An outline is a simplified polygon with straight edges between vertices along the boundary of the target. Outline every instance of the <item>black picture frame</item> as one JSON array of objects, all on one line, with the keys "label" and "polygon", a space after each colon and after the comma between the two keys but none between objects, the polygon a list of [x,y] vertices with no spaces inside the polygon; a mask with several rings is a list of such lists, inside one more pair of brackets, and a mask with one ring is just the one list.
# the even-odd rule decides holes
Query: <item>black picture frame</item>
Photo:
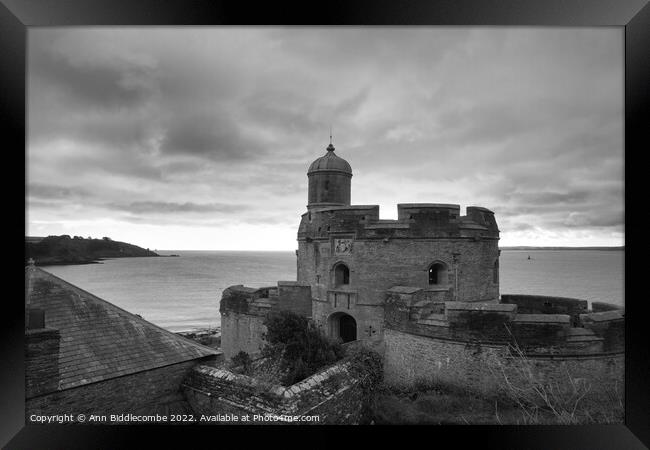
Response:
[{"label": "black picture frame", "polygon": [[206,439],[212,446],[227,445],[223,435],[236,433],[239,445],[261,434],[269,441],[307,445],[335,443],[349,433],[365,432],[374,439],[395,438],[404,446],[422,439],[424,445],[463,447],[468,444],[485,448],[550,449],[633,449],[650,447],[650,395],[646,379],[650,374],[650,356],[645,299],[633,291],[632,281],[642,279],[640,261],[642,248],[639,220],[645,208],[636,190],[641,187],[636,171],[645,170],[641,157],[647,148],[647,125],[650,78],[650,7],[645,0],[488,0],[334,1],[323,4],[308,2],[294,4],[263,2],[253,5],[243,1],[171,0],[104,1],[96,0],[0,0],[0,107],[3,129],[5,173],[5,223],[14,227],[6,235],[10,245],[9,254],[18,253],[25,229],[24,198],[11,175],[20,176],[18,167],[26,168],[25,153],[26,125],[25,88],[27,28],[47,26],[142,25],[501,25],[578,27],[593,26],[619,26],[625,29],[625,251],[626,331],[626,384],[625,425],[534,426],[378,427],[337,427],[334,433],[330,427],[239,427],[131,425],[125,426],[25,425],[23,349],[24,323],[20,266],[13,255],[4,270],[5,285],[12,288],[2,304],[0,391],[0,445],[8,449],[63,448],[130,448],[144,437],[152,447],[154,440],[184,448],[192,448],[195,439]]}]

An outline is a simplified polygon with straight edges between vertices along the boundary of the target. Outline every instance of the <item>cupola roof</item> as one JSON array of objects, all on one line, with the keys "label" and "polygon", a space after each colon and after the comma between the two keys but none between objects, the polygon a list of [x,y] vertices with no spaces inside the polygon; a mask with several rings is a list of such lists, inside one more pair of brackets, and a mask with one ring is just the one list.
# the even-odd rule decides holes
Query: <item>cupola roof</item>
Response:
[{"label": "cupola roof", "polygon": [[349,173],[351,176],[352,172],[350,164],[345,159],[341,158],[335,154],[335,149],[331,142],[327,148],[327,153],[323,156],[315,160],[310,166],[308,170],[308,174],[313,172],[324,171],[335,171]]}]

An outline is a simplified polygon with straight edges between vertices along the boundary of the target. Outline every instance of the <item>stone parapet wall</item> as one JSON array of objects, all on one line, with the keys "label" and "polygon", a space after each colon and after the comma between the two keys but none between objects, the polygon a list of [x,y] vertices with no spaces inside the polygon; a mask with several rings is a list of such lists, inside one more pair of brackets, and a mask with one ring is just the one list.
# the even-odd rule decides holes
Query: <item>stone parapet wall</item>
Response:
[{"label": "stone parapet wall", "polygon": [[580,315],[580,320],[584,328],[590,330],[599,337],[603,339],[603,349],[606,351],[615,351],[624,347],[625,339],[625,333],[624,310],[613,310],[589,313]]},{"label": "stone parapet wall", "polygon": [[264,345],[264,335],[266,328],[264,321],[266,316],[256,315],[252,315],[227,311],[221,311],[221,349],[226,360],[231,358],[241,351],[243,351],[253,356],[259,355]]},{"label": "stone parapet wall", "polygon": [[277,308],[278,301],[278,296],[273,291],[275,287],[256,288],[252,288],[241,285],[227,287],[223,292],[220,302],[220,313],[231,312],[242,314],[264,316],[272,309]]},{"label": "stone parapet wall", "polygon": [[[387,290],[385,308],[385,327],[416,335],[470,342],[505,344],[516,342],[528,354],[565,354],[624,351],[624,310],[614,310],[574,315],[581,307],[569,310],[559,309],[573,314],[550,313],[544,314],[527,312],[535,309],[524,306],[524,314],[517,303],[470,302],[429,302],[423,299],[423,290],[402,286],[397,286]],[[537,302],[545,302],[545,297],[535,296]],[[580,305],[572,300],[571,305]],[[530,299],[525,300],[530,306]]]},{"label": "stone parapet wall", "polygon": [[224,290],[220,302],[221,324],[221,347],[227,360],[242,350],[254,356],[258,355],[264,345],[264,334],[266,330],[264,322],[269,313],[273,311],[288,310],[306,317],[312,316],[312,298],[310,285],[294,281],[279,281],[277,286],[258,288],[252,288],[241,285],[231,286]]},{"label": "stone parapet wall", "polygon": [[220,414],[232,414],[237,416],[270,414],[280,416],[319,415],[319,421],[310,423],[328,424],[332,423],[351,424],[358,423],[362,407],[363,397],[361,389],[349,372],[347,363],[339,362],[294,385],[287,387],[265,383],[245,375],[235,374],[227,370],[206,366],[198,366],[188,375],[183,384],[183,390],[186,398],[197,414],[211,415]]},{"label": "stone parapet wall", "polygon": [[379,220],[379,205],[357,205],[311,208],[307,214],[303,214],[298,233],[298,240],[307,240],[326,237],[331,233],[343,232],[355,233],[358,239],[382,239],[386,237],[415,239],[426,238],[475,238],[498,239],[499,232],[493,212],[485,208],[467,206],[465,216],[460,216],[460,205],[415,203],[413,204],[397,204],[398,220]]},{"label": "stone parapet wall", "polygon": [[516,304],[520,313],[531,314],[566,314],[570,316],[575,324],[579,315],[588,312],[588,301],[579,299],[551,296],[512,294],[502,294],[500,302],[506,304]]},{"label": "stone parapet wall", "polygon": [[614,304],[603,302],[592,302],[591,304],[591,308],[592,312],[599,312],[616,310],[623,311],[624,313],[624,308],[625,307]]},{"label": "stone parapet wall", "polygon": [[498,394],[504,385],[503,374],[517,373],[523,364],[532,369],[536,377],[545,381],[567,382],[567,376],[583,379],[590,383],[592,392],[599,394],[614,389],[623,389],[624,381],[624,352],[610,353],[563,355],[527,355],[525,360],[513,357],[507,345],[489,344],[474,342],[463,342],[413,334],[398,330],[386,328],[384,332],[384,379],[388,384],[398,386],[412,386],[419,383],[445,384],[486,394]]}]

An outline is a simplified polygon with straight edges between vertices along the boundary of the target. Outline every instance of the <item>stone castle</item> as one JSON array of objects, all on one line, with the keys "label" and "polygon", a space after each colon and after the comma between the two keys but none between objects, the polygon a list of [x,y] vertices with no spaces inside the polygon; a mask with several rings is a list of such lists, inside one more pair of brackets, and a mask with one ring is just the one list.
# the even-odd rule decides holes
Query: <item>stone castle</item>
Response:
[{"label": "stone castle", "polygon": [[[499,232],[493,211],[480,207],[467,207],[466,215],[461,215],[459,205],[445,204],[398,204],[398,220],[380,220],[378,205],[351,205],[351,168],[347,161],[336,155],[334,146],[330,143],[325,154],[310,165],[307,175],[309,180],[307,212],[302,215],[298,233],[297,268],[297,282],[279,282],[277,289],[262,290],[262,296],[271,299],[280,294],[284,297],[283,306],[313,318],[326,334],[345,342],[363,339],[382,339],[385,315],[384,300],[389,289],[402,285],[406,291],[422,290],[429,301],[495,302],[499,299],[498,250]],[[228,354],[241,349],[256,351],[245,343],[254,344],[258,336],[247,335],[238,323],[242,320],[230,307],[230,296],[225,294],[221,309],[224,345]],[[227,294],[235,291],[250,292],[247,287],[230,287]]]},{"label": "stone castle", "polygon": [[624,308],[594,301],[590,310],[587,300],[531,295],[499,295],[499,231],[494,213],[484,207],[468,206],[462,216],[459,205],[419,203],[397,205],[398,217],[395,221],[379,219],[379,205],[351,205],[351,165],[337,154],[331,142],[325,155],[315,160],[308,168],[308,205],[298,228],[297,281],[278,281],[277,286],[253,288],[240,285],[228,287],[223,293],[220,305],[222,328],[222,350],[227,359],[242,351],[256,356],[264,345],[264,320],[271,310],[290,310],[312,319],[326,335],[344,342],[365,343],[379,349],[384,359],[385,380],[392,384],[412,385],[422,380],[453,383],[483,391],[498,389],[498,379],[489,367],[510,365],[513,342],[547,377],[561,376],[567,369],[602,386],[623,382]]}]

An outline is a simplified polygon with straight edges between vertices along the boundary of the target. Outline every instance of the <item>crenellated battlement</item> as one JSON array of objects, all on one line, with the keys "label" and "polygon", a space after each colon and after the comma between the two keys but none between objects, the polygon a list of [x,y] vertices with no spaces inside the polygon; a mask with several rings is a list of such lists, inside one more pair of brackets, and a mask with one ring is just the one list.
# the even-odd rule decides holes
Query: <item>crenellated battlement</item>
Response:
[{"label": "crenellated battlement", "polygon": [[254,288],[241,285],[230,286],[223,291],[220,303],[220,311],[222,315],[229,312],[259,316],[266,316],[270,310],[289,310],[307,317],[311,317],[311,289],[310,285],[293,281],[278,281],[276,286]]},{"label": "crenellated battlement", "polygon": [[356,239],[371,239],[402,238],[406,239],[433,238],[499,239],[499,231],[493,212],[485,208],[468,205],[465,216],[460,216],[460,206],[453,204],[410,203],[397,205],[398,218],[393,220],[379,219],[379,205],[331,206],[313,209],[302,215],[297,240],[308,240],[328,239],[332,233],[354,233]]}]

